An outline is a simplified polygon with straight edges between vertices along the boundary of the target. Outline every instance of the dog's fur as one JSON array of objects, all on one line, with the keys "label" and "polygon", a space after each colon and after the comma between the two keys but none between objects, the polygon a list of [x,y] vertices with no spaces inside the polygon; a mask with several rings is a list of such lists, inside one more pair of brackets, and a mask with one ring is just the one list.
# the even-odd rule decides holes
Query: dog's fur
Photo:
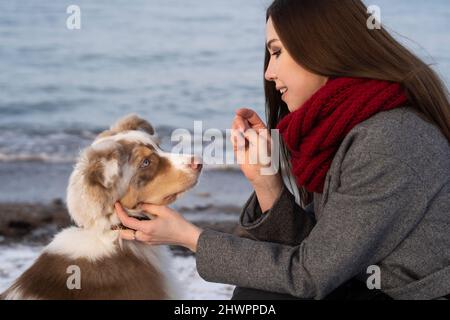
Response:
[{"label": "dog's fur", "polygon": [[[30,268],[25,271],[0,297],[6,299],[171,299],[180,297],[167,270],[167,247],[153,246],[134,241],[122,241],[119,237],[120,222],[114,212],[114,203],[119,200],[130,215],[138,217],[144,216],[135,207],[140,203],[148,203],[166,205],[174,201],[181,194],[196,184],[201,170],[200,160],[191,156],[185,156],[166,153],[160,150],[152,127],[149,123],[134,115],[130,115],[99,135],[92,144],[81,153],[69,181],[67,192],[67,205],[69,213],[76,225],[59,232]],[[71,266],[76,266],[80,272],[81,288],[70,289]]]}]

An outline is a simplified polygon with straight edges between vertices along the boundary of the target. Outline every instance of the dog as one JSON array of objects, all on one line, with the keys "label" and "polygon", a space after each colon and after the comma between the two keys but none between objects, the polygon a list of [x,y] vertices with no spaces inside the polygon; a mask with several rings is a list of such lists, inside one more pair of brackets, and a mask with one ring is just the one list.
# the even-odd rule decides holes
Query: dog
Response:
[{"label": "dog", "polygon": [[109,129],[99,134],[91,145],[81,152],[69,180],[67,191],[67,209],[76,226],[69,227],[58,233],[46,247],[31,267],[26,270],[0,297],[6,299],[179,299],[179,291],[168,269],[168,248],[164,246],[152,246],[141,242],[120,240],[119,233],[122,227],[114,209],[114,203],[119,200],[130,216],[141,219],[149,217],[136,208],[141,203],[149,203],[159,205],[167,205],[173,202],[182,194],[197,184],[202,167],[200,158],[196,157],[163,152],[160,148],[153,128],[150,123],[133,114],[121,119]]}]

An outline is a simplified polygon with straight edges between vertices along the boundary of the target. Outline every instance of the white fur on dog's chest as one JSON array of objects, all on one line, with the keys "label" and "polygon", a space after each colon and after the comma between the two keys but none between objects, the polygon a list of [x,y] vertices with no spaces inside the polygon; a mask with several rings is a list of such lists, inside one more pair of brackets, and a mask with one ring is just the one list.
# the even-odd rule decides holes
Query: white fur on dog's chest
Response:
[{"label": "white fur on dog's chest", "polygon": [[57,234],[53,240],[44,250],[46,252],[65,256],[71,259],[75,259],[84,258],[92,261],[109,256],[115,253],[117,249],[116,243],[119,235],[118,231],[112,231],[100,233],[96,230],[92,230],[75,227],[70,227]]}]

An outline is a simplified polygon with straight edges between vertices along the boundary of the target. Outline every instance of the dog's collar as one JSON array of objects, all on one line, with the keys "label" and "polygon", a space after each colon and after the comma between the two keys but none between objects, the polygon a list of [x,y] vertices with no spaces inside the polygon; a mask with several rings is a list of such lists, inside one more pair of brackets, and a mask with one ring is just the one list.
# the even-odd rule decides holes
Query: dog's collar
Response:
[{"label": "dog's collar", "polygon": [[124,230],[126,229],[125,226],[121,225],[123,224],[117,224],[119,225],[115,225],[111,226],[111,230]]}]

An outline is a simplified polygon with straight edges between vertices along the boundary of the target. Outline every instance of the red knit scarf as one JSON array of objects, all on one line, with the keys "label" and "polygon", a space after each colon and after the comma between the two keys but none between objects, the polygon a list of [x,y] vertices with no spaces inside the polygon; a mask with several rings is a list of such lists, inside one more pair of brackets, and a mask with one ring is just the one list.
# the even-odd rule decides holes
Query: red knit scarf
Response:
[{"label": "red knit scarf", "polygon": [[325,178],[335,154],[344,138],[354,126],[367,119],[379,112],[393,109],[405,105],[407,98],[401,86],[397,83],[359,78],[343,78],[330,78],[327,83],[314,94],[303,106],[287,115],[280,121],[277,127],[291,154],[292,170],[299,186],[304,186],[308,192],[323,193]]}]

